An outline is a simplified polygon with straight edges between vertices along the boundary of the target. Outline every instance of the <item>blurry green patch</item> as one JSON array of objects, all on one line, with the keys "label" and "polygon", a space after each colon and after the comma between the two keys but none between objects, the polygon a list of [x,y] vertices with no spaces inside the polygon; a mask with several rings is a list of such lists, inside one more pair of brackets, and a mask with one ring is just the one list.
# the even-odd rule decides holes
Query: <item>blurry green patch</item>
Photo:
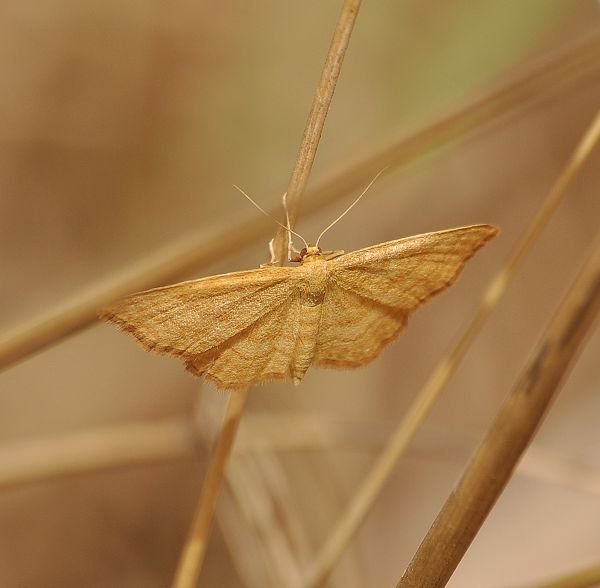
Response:
[{"label": "blurry green patch", "polygon": [[426,120],[447,106],[454,104],[494,79],[539,43],[574,6],[566,0],[512,0],[500,2],[496,0],[479,0],[473,3],[463,0],[450,2],[396,2],[393,14],[380,15],[379,31],[385,31],[380,42],[382,61],[388,68],[388,76],[395,81],[389,87],[383,103],[387,116],[397,120],[399,112],[409,113],[411,119]]}]

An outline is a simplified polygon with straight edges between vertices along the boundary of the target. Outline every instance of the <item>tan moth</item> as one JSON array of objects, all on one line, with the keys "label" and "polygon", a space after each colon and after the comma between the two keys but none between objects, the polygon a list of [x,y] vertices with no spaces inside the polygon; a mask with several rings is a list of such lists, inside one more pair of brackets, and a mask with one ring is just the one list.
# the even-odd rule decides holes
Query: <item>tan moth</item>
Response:
[{"label": "tan moth", "polygon": [[197,279],[130,295],[103,310],[101,316],[130,333],[148,350],[182,357],[188,371],[198,376],[206,375],[222,389],[238,389],[268,380],[291,378],[298,384],[311,364],[324,367],[355,368],[370,362],[405,328],[409,315],[433,295],[445,289],[454,282],[467,260],[498,232],[494,226],[482,224],[428,233],[387,242],[348,253],[322,251],[317,242],[314,246],[306,243],[299,255],[291,260],[299,263],[298,267],[266,265],[260,268]]}]

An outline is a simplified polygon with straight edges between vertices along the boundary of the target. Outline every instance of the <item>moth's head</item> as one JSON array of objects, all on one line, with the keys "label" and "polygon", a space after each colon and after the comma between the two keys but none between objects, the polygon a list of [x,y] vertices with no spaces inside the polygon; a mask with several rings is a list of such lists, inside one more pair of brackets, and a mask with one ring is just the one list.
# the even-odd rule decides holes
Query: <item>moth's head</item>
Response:
[{"label": "moth's head", "polygon": [[322,252],[321,248],[315,245],[307,244],[307,247],[304,247],[300,252],[300,257],[303,262],[311,258],[322,257]]}]

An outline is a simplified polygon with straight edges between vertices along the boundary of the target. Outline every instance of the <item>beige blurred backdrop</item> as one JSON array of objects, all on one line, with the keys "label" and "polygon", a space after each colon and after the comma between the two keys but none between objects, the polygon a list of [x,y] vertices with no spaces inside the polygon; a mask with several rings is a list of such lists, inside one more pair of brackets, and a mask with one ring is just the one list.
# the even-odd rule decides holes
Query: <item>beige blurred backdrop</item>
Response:
[{"label": "beige blurred backdrop", "polygon": [[[341,2],[143,1],[6,0],[0,8],[0,326],[4,331],[31,319],[193,230],[214,233],[258,213],[230,185],[238,184],[265,206],[277,205],[286,186]],[[480,222],[499,225],[503,233],[472,260],[455,286],[412,316],[409,329],[372,364],[354,372],[311,369],[300,387],[278,382],[251,390],[244,438],[254,449],[239,447],[200,580],[203,587],[293,586],[285,566],[303,566],[319,548],[391,430],[474,309],[483,290],[537,210],[600,104],[600,62],[595,70],[536,99],[515,102],[510,114],[380,179],[360,205],[329,232],[322,245],[346,251],[412,234]],[[104,469],[0,488],[0,588],[168,587],[203,477],[210,440],[224,404],[224,394],[186,374],[177,360],[149,355],[114,328],[99,323],[0,373],[0,449],[5,453],[32,443],[43,454],[46,440],[141,423],[199,421],[197,454],[177,455],[147,464]],[[420,2],[416,0],[364,0],[313,171],[313,185],[583,39],[600,31],[598,2],[561,0]],[[600,219],[600,167],[597,153],[579,178],[400,464],[368,519],[328,583],[333,587],[394,586],[516,377],[594,240]],[[458,588],[513,588],[594,562],[600,550],[600,338],[591,338],[536,439],[531,451],[448,585]],[[255,267],[267,258],[267,238],[200,268],[189,278]],[[304,210],[297,229],[310,240],[357,195],[350,195],[315,214]],[[276,546],[295,557],[289,565]]]}]

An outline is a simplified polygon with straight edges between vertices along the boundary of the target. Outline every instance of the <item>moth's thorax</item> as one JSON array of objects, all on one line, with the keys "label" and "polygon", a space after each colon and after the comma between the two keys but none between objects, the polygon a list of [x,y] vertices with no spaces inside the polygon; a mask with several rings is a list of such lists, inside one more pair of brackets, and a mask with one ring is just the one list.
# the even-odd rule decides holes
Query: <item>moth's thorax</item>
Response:
[{"label": "moth's thorax", "polygon": [[316,306],[322,303],[327,284],[328,264],[320,249],[316,247],[309,247],[307,251],[303,250],[301,254],[302,259],[301,264],[297,269],[303,277],[300,288],[301,292],[301,302],[302,306]]}]

